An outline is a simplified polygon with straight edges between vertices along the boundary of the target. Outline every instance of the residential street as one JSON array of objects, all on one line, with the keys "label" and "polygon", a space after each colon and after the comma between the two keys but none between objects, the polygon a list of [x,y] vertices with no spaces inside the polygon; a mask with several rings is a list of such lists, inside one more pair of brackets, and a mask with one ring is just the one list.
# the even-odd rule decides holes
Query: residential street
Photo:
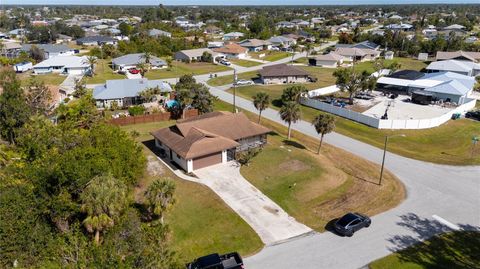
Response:
[{"label": "residential street", "polygon": [[[409,159],[388,152],[386,159],[386,168],[396,175],[406,186],[407,198],[400,206],[372,218],[372,226],[355,234],[352,238],[343,238],[328,232],[293,239],[289,242],[267,247],[257,254],[247,258],[245,262],[247,268],[359,268],[366,265],[370,262],[420,240],[424,240],[435,234],[457,228],[466,229],[478,229],[480,225],[480,167],[458,167],[439,165]],[[376,163],[381,163],[382,150],[364,143],[336,133],[325,136],[325,142],[348,151]],[[294,129],[310,136],[318,137],[310,122],[300,121],[293,125]],[[220,89],[213,87],[209,87],[212,93],[224,101],[231,103],[233,99],[232,95]],[[236,101],[237,107],[256,113],[252,102],[237,96]],[[280,118],[277,111],[268,109],[262,113],[263,117],[285,125]]]}]

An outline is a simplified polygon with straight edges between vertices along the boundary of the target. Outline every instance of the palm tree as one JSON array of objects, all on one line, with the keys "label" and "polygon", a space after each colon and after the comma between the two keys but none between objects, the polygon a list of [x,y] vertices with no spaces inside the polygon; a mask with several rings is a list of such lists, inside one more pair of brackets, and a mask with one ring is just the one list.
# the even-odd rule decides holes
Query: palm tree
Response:
[{"label": "palm tree", "polygon": [[141,57],[144,59],[145,63],[146,66],[149,71],[151,66],[151,61],[153,57],[153,54],[152,53],[147,51],[147,52],[144,53]]},{"label": "palm tree", "polygon": [[298,46],[297,44],[292,44],[291,46],[290,44],[290,49],[292,49],[293,54],[292,52],[291,64],[293,64],[294,57],[295,55],[295,51],[297,50]]},{"label": "palm tree", "polygon": [[143,78],[145,74],[148,70],[148,68],[146,64],[144,63],[138,63],[136,66],[136,67],[140,72],[142,78]]},{"label": "palm tree", "polygon": [[86,63],[90,66],[91,74],[92,78],[95,74],[94,69],[95,65],[97,62],[97,58],[94,56],[88,56],[86,59]]},{"label": "palm tree", "polygon": [[320,141],[317,153],[318,154],[320,153],[320,149],[322,145],[324,135],[333,131],[335,127],[335,119],[332,115],[326,114],[319,114],[313,119],[312,124],[315,128],[318,134],[320,134]]},{"label": "palm tree", "polygon": [[306,43],[305,48],[306,54],[306,58],[308,58],[311,50],[312,50],[313,46],[312,43]]},{"label": "palm tree", "polygon": [[174,196],[175,186],[174,182],[167,178],[163,179],[158,179],[154,181],[150,184],[148,188],[145,192],[145,197],[147,201],[148,206],[148,210],[151,215],[158,216],[162,225],[164,221],[164,214],[170,206],[174,204],[175,202]]},{"label": "palm tree", "polygon": [[96,176],[89,182],[81,194],[81,211],[88,214],[83,223],[89,233],[95,233],[94,239],[97,246],[100,242],[100,233],[108,228],[113,226],[117,218],[125,208],[127,199],[126,188],[122,182],[110,175]]},{"label": "palm tree", "polygon": [[258,92],[253,98],[253,103],[256,109],[259,110],[259,114],[258,123],[260,123],[262,111],[268,108],[270,101],[270,97],[267,93],[263,92]]},{"label": "palm tree", "polygon": [[300,118],[300,108],[297,102],[291,101],[289,101],[284,104],[281,108],[279,113],[283,121],[284,121],[289,124],[288,125],[288,140],[290,140],[291,134],[291,124],[297,122]]}]

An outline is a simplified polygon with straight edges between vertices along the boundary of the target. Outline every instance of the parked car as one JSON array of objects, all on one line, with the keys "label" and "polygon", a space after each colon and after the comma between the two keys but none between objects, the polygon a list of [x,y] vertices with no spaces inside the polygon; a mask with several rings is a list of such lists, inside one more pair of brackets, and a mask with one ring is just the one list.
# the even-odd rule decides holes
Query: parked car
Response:
[{"label": "parked car", "polygon": [[357,231],[365,227],[369,227],[371,225],[371,221],[369,217],[366,216],[359,213],[348,213],[334,223],[334,227],[335,231],[342,235],[347,236],[351,236]]},{"label": "parked car", "polygon": [[130,68],[132,69],[129,69],[129,72],[132,74],[136,74],[140,73],[140,70],[134,68]]},{"label": "parked car", "polygon": [[204,256],[196,259],[192,262],[186,265],[186,269],[243,269],[243,261],[240,255],[236,252],[232,252],[224,255],[220,255],[216,253]]},{"label": "parked car", "polygon": [[252,85],[255,83],[251,80],[246,80],[242,79],[240,80],[236,80],[238,81],[234,84],[238,86],[247,85]]},{"label": "parked car", "polygon": [[468,118],[480,121],[480,110],[476,110],[478,111],[470,111],[465,114],[465,117]]},{"label": "parked car", "polygon": [[228,66],[232,65],[231,64],[230,61],[226,60],[221,60],[220,63],[221,64]]}]

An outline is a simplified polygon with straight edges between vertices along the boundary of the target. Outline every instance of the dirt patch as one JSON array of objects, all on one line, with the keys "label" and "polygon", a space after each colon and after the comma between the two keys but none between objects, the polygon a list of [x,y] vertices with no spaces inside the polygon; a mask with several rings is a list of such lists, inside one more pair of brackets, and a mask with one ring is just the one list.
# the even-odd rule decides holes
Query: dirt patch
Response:
[{"label": "dirt patch", "polygon": [[147,159],[147,173],[151,176],[158,176],[164,173],[164,166],[153,156],[148,156]]},{"label": "dirt patch", "polygon": [[279,211],[276,209],[266,206],[262,207],[269,212],[275,215],[277,215]]},{"label": "dirt patch", "polygon": [[289,160],[284,162],[279,165],[279,169],[284,170],[297,172],[299,171],[303,171],[307,170],[311,168],[312,167],[298,160],[294,159],[295,160]]}]

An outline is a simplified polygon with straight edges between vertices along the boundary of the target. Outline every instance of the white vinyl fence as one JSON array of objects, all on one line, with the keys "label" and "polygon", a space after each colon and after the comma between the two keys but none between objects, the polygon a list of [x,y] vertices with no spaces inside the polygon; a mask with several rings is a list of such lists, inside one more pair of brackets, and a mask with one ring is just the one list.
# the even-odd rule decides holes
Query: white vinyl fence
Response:
[{"label": "white vinyl fence", "polygon": [[415,119],[399,120],[384,120],[365,115],[364,114],[339,107],[314,99],[304,97],[300,99],[300,103],[306,106],[310,107],[336,115],[376,128],[381,129],[424,129],[436,127],[446,122],[451,119],[453,114],[458,113],[463,113],[474,108],[476,103],[476,99],[467,99],[464,104],[459,106],[440,116],[435,118],[414,120]]}]

